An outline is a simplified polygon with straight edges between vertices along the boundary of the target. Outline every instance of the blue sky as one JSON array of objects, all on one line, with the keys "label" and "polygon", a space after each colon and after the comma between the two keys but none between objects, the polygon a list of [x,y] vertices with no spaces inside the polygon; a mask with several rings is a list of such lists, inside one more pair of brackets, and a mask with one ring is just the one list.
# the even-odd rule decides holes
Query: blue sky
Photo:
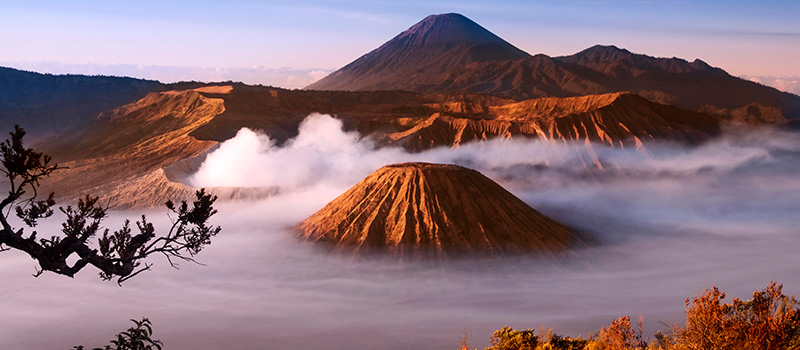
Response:
[{"label": "blue sky", "polygon": [[336,69],[383,43],[431,13],[460,12],[530,54],[543,53],[553,56],[571,54],[595,44],[612,44],[640,53],[663,57],[700,58],[735,75],[800,76],[800,1],[648,1],[644,0],[486,1],[307,1],[264,1],[242,0],[216,1],[150,1],[45,1],[0,1],[0,62],[59,62],[69,64],[119,65],[124,64],[184,67],[287,67],[297,69]]}]

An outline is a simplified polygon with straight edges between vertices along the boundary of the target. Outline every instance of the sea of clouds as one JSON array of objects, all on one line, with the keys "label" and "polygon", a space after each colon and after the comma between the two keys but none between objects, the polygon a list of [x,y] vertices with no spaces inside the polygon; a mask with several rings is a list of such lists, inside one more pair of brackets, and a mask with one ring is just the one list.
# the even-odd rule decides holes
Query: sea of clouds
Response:
[{"label": "sea of clouds", "polygon": [[[48,274],[33,279],[34,261],[14,251],[1,253],[0,275],[7,287],[0,288],[0,349],[67,348],[79,344],[98,346],[132,324],[127,319],[148,316],[155,324],[155,337],[164,340],[167,349],[272,348],[296,349],[411,348],[455,348],[465,329],[474,347],[485,347],[492,331],[506,325],[519,328],[553,327],[559,333],[588,335],[621,315],[644,315],[648,333],[682,320],[685,300],[716,284],[731,297],[746,297],[775,280],[784,284],[785,293],[798,294],[800,283],[800,135],[772,129],[744,132],[732,130],[723,137],[696,147],[648,142],[646,150],[612,148],[595,143],[590,152],[585,144],[518,139],[486,141],[410,154],[398,148],[377,148],[371,139],[343,130],[341,122],[327,115],[312,115],[300,126],[298,136],[279,147],[266,136],[245,128],[213,152],[188,182],[197,186],[278,186],[279,195],[258,202],[222,203],[213,221],[224,229],[198,257],[206,266],[184,264],[178,271],[156,256],[154,269],[119,286],[101,281],[88,270],[74,279]],[[599,244],[552,258],[521,258],[437,264],[348,259],[324,254],[293,239],[291,228],[382,165],[410,161],[453,163],[479,170],[543,213],[596,237]],[[162,229],[170,222],[163,209],[153,209],[146,214]],[[113,227],[140,213],[114,212],[108,222]],[[38,232],[59,229],[54,219]],[[591,156],[595,154],[603,168],[594,167]]]}]

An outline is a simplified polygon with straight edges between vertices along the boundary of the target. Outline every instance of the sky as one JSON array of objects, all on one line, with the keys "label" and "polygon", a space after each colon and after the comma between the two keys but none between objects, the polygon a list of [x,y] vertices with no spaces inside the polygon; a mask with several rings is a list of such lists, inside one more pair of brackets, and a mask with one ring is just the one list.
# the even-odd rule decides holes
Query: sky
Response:
[{"label": "sky", "polygon": [[29,70],[68,73],[128,75],[166,81],[194,77],[198,80],[222,80],[226,77],[252,83],[275,81],[286,87],[299,87],[341,67],[382,44],[429,14],[456,12],[463,14],[530,54],[542,53],[552,56],[569,55],[596,44],[613,45],[657,57],[699,58],[734,75],[770,81],[782,78],[787,85],[800,76],[800,1],[563,0],[559,1],[379,1],[346,0],[326,1],[269,1],[235,0],[224,1],[127,1],[57,1],[47,0],[13,1],[0,0],[0,65]]}]

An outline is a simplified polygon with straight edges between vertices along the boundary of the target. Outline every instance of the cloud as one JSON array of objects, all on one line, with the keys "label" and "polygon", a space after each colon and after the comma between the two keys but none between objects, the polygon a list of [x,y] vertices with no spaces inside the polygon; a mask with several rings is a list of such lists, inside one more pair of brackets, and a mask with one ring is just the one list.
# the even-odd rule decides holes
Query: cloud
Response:
[{"label": "cloud", "polygon": [[[769,129],[721,138],[694,148],[666,143],[650,143],[646,153],[594,144],[590,153],[584,143],[555,143],[539,140],[518,139],[506,140],[501,139],[467,144],[457,149],[441,148],[410,154],[398,148],[377,148],[371,140],[343,130],[341,121],[327,115],[313,114],[302,123],[297,137],[278,148],[267,136],[244,129],[210,155],[189,183],[195,186],[256,186],[279,187],[284,193],[321,186],[343,191],[383,165],[413,161],[458,164],[481,171],[525,199],[554,208],[568,205],[594,207],[594,203],[619,202],[616,207],[626,209],[617,214],[601,213],[627,221],[631,217],[643,217],[697,229],[730,223],[724,218],[734,218],[742,229],[772,226],[772,221],[756,220],[751,205],[734,205],[746,197],[745,203],[761,197],[761,208],[773,208],[778,217],[786,213],[785,202],[778,203],[763,197],[767,193],[778,196],[783,192],[800,186],[800,180],[789,173],[800,170],[784,156],[800,154],[800,144],[796,135]],[[641,204],[654,198],[671,203],[673,207],[654,210]],[[602,170],[592,166],[592,152],[604,166]],[[718,217],[707,213],[709,207],[720,207]],[[760,170],[776,166],[775,174]],[[782,222],[789,222],[793,216],[781,216]],[[331,196],[319,200],[323,203],[332,200]],[[757,185],[770,180],[770,186]],[[685,195],[685,202],[674,200]],[[574,204],[575,197],[584,197]],[[649,195],[636,196],[636,192]]]},{"label": "cloud", "polygon": [[[130,327],[129,318],[150,317],[156,334],[171,349],[261,348],[266,344],[279,344],[282,349],[446,348],[455,344],[465,328],[472,336],[473,345],[486,344],[492,331],[506,325],[518,328],[553,327],[558,333],[575,336],[596,331],[621,315],[644,315],[647,334],[683,320],[684,300],[716,284],[731,297],[747,298],[772,280],[784,283],[787,294],[798,293],[797,261],[800,194],[800,136],[769,129],[726,137],[694,148],[670,144],[649,144],[647,154],[593,145],[604,170],[584,165],[585,145],[524,140],[498,140],[412,154],[394,148],[376,149],[372,141],[342,130],[342,123],[327,115],[312,115],[301,125],[298,136],[279,148],[265,136],[245,129],[211,153],[195,179],[209,185],[282,186],[281,194],[259,202],[221,204],[213,221],[224,229],[197,258],[207,266],[185,264],[173,271],[162,259],[153,259],[154,269],[131,280],[122,288],[103,283],[89,271],[72,279],[49,274],[33,279],[33,261],[13,251],[1,253],[0,278],[9,286],[0,302],[4,317],[15,321],[0,327],[0,348],[63,348],[78,344],[93,346],[106,343],[111,335]],[[421,262],[354,260],[324,254],[294,239],[291,228],[381,165],[412,160],[461,164],[479,170],[543,213],[598,237],[604,244],[552,258],[523,257],[497,262],[489,260],[444,263],[434,266]],[[147,212],[158,228],[168,227],[169,219],[163,211]],[[127,217],[137,217],[139,213],[114,212],[109,220],[114,229]],[[40,235],[59,230],[57,218],[37,227]]]},{"label": "cloud", "polygon": [[313,70],[308,73],[309,77],[314,80],[314,82],[323,78],[329,74],[331,73],[331,71],[321,70]]},{"label": "cloud", "polygon": [[782,91],[792,93],[796,95],[800,95],[800,77],[794,76],[782,76],[778,77],[774,76],[744,76],[741,78],[748,80],[759,83],[765,85],[770,86]]}]

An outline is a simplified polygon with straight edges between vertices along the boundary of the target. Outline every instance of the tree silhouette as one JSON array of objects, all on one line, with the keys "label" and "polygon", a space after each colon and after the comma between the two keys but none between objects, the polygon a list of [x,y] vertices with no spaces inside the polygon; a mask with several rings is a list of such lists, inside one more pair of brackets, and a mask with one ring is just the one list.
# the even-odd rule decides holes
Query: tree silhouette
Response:
[{"label": "tree silhouette", "polygon": [[[14,249],[22,251],[38,261],[39,267],[33,276],[38,276],[47,271],[72,277],[89,264],[100,270],[100,277],[104,280],[116,279],[119,284],[151,268],[152,264],[143,261],[148,256],[159,253],[165,255],[172,266],[177,267],[174,259],[195,262],[193,257],[204,248],[222,228],[208,224],[209,218],[218,212],[212,207],[217,198],[201,189],[196,192],[196,199],[190,204],[183,200],[178,206],[170,200],[165,205],[173,214],[172,225],[166,235],[156,236],[154,225],[143,216],[136,224],[136,234],[127,219],[121,228],[112,233],[101,225],[107,214],[108,208],[98,203],[98,198],[88,195],[78,200],[75,207],[70,205],[58,208],[67,218],[61,225],[61,234],[40,239],[35,229],[27,236],[23,229],[13,227],[9,220],[12,211],[27,227],[34,229],[40,220],[53,216],[55,206],[54,193],[50,193],[45,199],[40,199],[38,191],[40,181],[64,167],[51,163],[51,157],[23,145],[24,130],[15,124],[11,137],[0,144],[1,170],[9,184],[9,193],[0,203],[0,251]],[[78,259],[71,264],[66,260],[74,254]],[[97,237],[97,248],[93,248],[92,240]]]}]

